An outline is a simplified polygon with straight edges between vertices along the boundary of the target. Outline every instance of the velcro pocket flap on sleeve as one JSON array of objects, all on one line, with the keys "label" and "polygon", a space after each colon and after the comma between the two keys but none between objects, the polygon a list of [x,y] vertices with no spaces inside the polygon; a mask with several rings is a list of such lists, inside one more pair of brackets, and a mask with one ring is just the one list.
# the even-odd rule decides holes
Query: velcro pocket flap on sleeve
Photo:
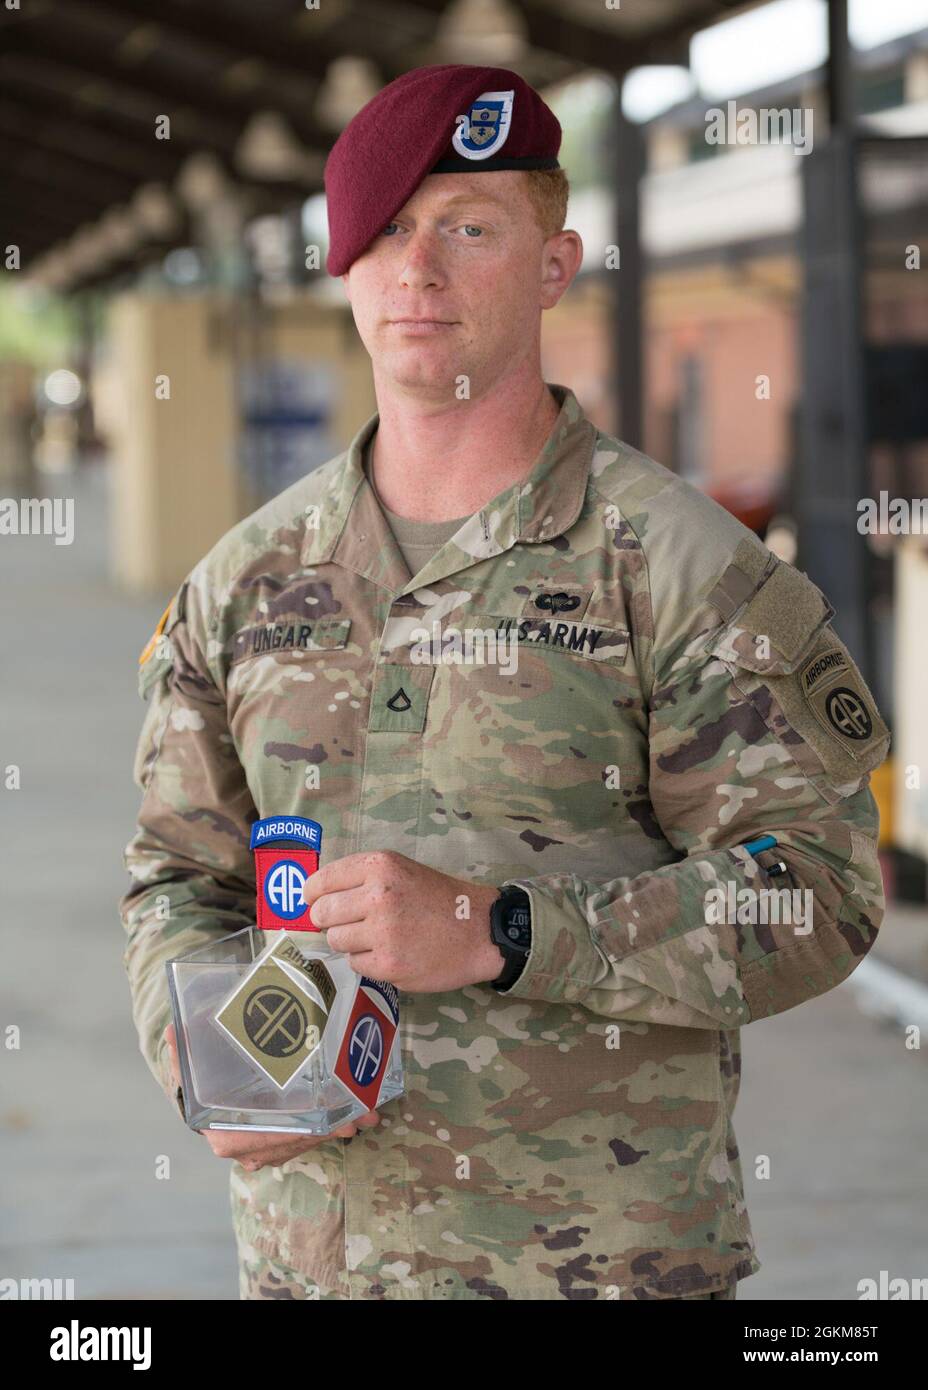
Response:
[{"label": "velcro pocket flap on sleeve", "polygon": [[[766,577],[754,591],[748,601],[709,643],[708,650],[720,659],[760,674],[786,674],[795,670],[823,627],[834,614],[834,609],[814,583],[786,562],[776,560]],[[720,581],[721,586],[726,580],[727,571]]]}]

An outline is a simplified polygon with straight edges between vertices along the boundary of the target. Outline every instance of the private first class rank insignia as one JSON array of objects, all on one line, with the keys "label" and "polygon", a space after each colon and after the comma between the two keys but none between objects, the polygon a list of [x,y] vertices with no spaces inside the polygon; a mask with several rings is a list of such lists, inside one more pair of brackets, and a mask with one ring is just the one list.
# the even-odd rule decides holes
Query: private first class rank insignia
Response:
[{"label": "private first class rank insignia", "polygon": [[261,930],[318,931],[312,921],[309,908],[303,901],[303,888],[308,877],[318,869],[321,850],[322,828],[316,821],[297,816],[266,817],[253,823],[249,847],[255,853],[257,893],[257,925]]}]

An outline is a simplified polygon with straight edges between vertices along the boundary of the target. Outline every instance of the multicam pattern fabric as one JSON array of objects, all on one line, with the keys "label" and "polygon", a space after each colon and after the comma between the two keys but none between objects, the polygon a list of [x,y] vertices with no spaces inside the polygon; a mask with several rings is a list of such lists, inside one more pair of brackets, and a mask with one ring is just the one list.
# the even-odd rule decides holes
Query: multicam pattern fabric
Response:
[{"label": "multicam pattern fabric", "polygon": [[[232,1164],[231,1195],[246,1298],[649,1299],[721,1292],[758,1269],[732,1118],[740,1082],[739,1027],[811,1000],[846,979],[873,943],[885,907],[876,853],[878,818],[867,775],[886,755],[889,734],[813,583],[774,556],[729,514],[660,465],[593,427],[569,389],[553,386],[561,414],[530,474],[471,516],[414,577],[409,574],[361,467],[361,450],[378,423],[373,415],[346,450],[228,532],[182,584],[139,680],[148,705],[135,765],[144,800],[126,861],[133,882],[121,905],[128,938],[126,960],[143,1054],[168,1094],[173,1094],[162,1035],[169,1018],[163,962],[254,921],[255,882],[248,844],[250,822],[273,814],[310,816],[324,825],[324,862],[364,849],[392,850],[476,884],[522,884],[531,898],[534,946],[525,971],[506,994],[483,984],[444,994],[402,994],[401,1037],[408,1094],[384,1108],[380,1125],[255,1174]],[[774,887],[812,891],[813,922],[708,919],[708,889],[749,896]],[[778,847],[752,854],[743,844],[771,833]],[[494,653],[487,632],[509,634]]]}]

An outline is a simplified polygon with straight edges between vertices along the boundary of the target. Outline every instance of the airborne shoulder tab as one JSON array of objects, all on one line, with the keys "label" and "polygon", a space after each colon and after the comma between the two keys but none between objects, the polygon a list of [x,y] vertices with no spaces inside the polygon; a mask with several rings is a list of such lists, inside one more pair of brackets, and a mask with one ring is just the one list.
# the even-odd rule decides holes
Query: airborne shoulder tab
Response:
[{"label": "airborne shoulder tab", "polygon": [[848,649],[829,625],[823,631],[798,674],[802,698],[828,737],[832,756],[821,755],[827,767],[832,762],[847,769],[849,781],[856,774],[872,771],[888,754],[890,734],[873,697]]}]

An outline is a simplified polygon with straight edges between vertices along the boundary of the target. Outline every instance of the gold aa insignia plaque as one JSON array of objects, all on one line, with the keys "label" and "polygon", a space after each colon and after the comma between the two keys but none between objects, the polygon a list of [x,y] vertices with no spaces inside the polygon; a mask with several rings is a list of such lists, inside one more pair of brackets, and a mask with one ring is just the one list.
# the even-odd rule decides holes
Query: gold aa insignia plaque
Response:
[{"label": "gold aa insignia plaque", "polygon": [[241,983],[216,1016],[216,1022],[279,1089],[283,1090],[306,1064],[321,1043],[335,989],[334,982],[321,961],[306,959],[291,938],[284,936]]}]

